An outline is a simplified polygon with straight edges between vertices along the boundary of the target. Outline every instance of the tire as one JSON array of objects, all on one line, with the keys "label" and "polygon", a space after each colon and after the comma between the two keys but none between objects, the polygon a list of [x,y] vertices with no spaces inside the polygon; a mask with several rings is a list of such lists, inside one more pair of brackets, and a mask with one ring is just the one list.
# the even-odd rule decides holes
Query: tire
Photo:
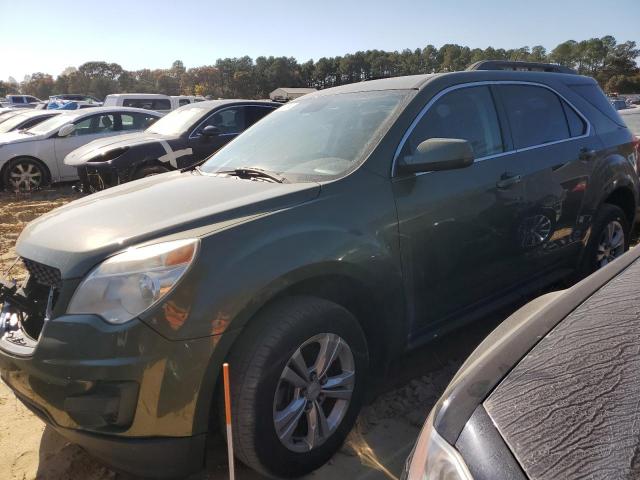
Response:
[{"label": "tire", "polygon": [[[604,203],[600,208],[596,215],[591,228],[591,233],[579,270],[580,277],[584,278],[607,264],[614,259],[621,255],[629,249],[630,235],[630,227],[629,222],[623,210],[616,205]],[[601,246],[606,242],[606,238],[610,233],[609,227],[611,226],[624,237],[615,241],[615,246],[608,251],[602,251]]]},{"label": "tire", "polygon": [[45,168],[36,160],[24,157],[11,160],[4,171],[3,180],[3,186],[7,191],[28,190],[35,190],[47,185],[48,173]]},{"label": "tire", "polygon": [[[231,382],[234,445],[237,458],[253,469],[272,477],[296,477],[312,471],[326,463],[340,447],[353,425],[361,407],[368,367],[368,352],[365,337],[357,321],[351,313],[337,304],[313,297],[288,297],[269,306],[248,326],[229,358]],[[326,383],[321,378],[305,383],[309,389],[298,388],[282,377],[287,366],[295,368],[292,358],[298,351],[308,367],[313,364],[314,353],[321,348],[319,341],[332,340],[326,344],[340,345],[339,354],[331,365]],[[323,440],[321,427],[318,437],[310,436],[309,421],[313,418],[320,419],[318,407],[329,420],[324,426],[327,433]],[[336,384],[336,378],[350,378],[348,372],[351,366],[355,374],[351,385],[334,389],[326,385]],[[285,411],[299,412],[298,421],[287,425],[298,425],[296,430],[286,428]],[[350,389],[352,393],[349,401],[332,398],[337,395],[341,396]],[[300,437],[312,438],[316,445],[312,449]],[[301,408],[285,409],[306,404],[301,414]],[[344,344],[353,356],[351,365],[348,353]],[[281,427],[277,432],[276,419]]]},{"label": "tire", "polygon": [[144,166],[136,171],[132,179],[135,180],[160,174],[165,173],[169,171],[168,169],[162,166],[158,165],[147,165],[149,166]]}]

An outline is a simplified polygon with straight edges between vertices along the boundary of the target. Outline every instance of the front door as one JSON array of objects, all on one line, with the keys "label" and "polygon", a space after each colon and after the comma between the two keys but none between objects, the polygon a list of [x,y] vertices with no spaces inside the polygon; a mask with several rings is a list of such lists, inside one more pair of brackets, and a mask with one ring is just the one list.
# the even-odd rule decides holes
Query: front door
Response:
[{"label": "front door", "polygon": [[54,140],[54,148],[57,165],[61,180],[65,180],[77,178],[77,171],[76,167],[64,164],[64,158],[72,151],[94,140],[102,138],[106,136],[129,133],[121,129],[121,120],[116,113],[106,113],[88,116],[74,122],[75,129],[68,137],[56,137]]},{"label": "front door", "polygon": [[515,243],[513,225],[525,207],[521,183],[502,174],[509,171],[516,177],[513,153],[504,153],[511,150],[510,139],[500,124],[492,93],[488,86],[462,86],[444,94],[426,112],[408,137],[399,154],[397,162],[409,162],[418,144],[429,138],[460,138],[470,141],[476,161],[466,169],[397,176],[392,180],[397,207],[405,287],[412,323],[412,335],[418,337],[436,330],[451,317],[477,308],[509,287],[517,276],[522,257]]}]

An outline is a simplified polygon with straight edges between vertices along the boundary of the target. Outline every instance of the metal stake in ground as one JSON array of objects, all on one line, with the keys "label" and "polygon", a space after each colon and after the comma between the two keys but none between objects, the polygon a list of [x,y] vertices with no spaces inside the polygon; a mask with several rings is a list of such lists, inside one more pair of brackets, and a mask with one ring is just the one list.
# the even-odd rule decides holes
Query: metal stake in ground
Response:
[{"label": "metal stake in ground", "polygon": [[230,480],[235,480],[234,462],[233,443],[231,421],[231,407],[230,392],[229,369],[229,364],[224,362],[223,367],[224,397],[225,401],[226,430],[227,436],[229,472],[229,476]]}]

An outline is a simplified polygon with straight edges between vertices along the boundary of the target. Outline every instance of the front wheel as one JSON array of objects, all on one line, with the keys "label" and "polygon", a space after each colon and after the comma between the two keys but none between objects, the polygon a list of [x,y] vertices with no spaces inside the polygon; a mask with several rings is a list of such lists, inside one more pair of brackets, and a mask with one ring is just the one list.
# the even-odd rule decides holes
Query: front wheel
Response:
[{"label": "front wheel", "polygon": [[239,459],[249,466],[270,476],[289,477],[300,476],[321,466],[338,450],[354,423],[360,408],[368,366],[368,353],[365,337],[356,319],[341,306],[321,299],[309,297],[292,297],[278,302],[266,308],[247,329],[230,358],[234,442]]}]

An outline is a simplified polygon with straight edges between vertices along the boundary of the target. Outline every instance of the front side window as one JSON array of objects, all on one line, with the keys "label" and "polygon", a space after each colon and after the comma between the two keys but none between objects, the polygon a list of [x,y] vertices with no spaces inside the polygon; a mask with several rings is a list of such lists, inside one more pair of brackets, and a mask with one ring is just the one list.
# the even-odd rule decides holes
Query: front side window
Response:
[{"label": "front side window", "polygon": [[410,92],[403,90],[386,90],[303,97],[278,108],[209,158],[201,168],[206,173],[216,173],[244,167],[259,168],[282,175],[291,182],[320,181],[338,177],[353,168],[366,157],[372,147],[388,130],[391,119]]},{"label": "front side window", "polygon": [[220,130],[222,134],[236,134],[242,132],[245,128],[245,107],[230,107],[214,113],[203,122],[194,133],[194,135],[199,135],[206,126],[215,126]]},{"label": "front side window", "polygon": [[75,129],[72,135],[76,136],[105,133],[115,131],[115,123],[113,114],[100,114],[87,117],[74,123]]},{"label": "front side window", "polygon": [[567,121],[560,98],[550,90],[543,87],[527,85],[503,85],[498,87],[510,124],[515,148],[520,149],[535,146],[566,139],[571,137]]},{"label": "front side window", "polygon": [[431,138],[444,138],[463,139],[468,141],[472,147],[475,159],[499,153],[504,151],[500,125],[491,93],[488,87],[484,86],[466,87],[455,90],[446,94],[435,102],[417,124],[404,145],[400,156],[407,161],[415,152],[419,144]]}]

